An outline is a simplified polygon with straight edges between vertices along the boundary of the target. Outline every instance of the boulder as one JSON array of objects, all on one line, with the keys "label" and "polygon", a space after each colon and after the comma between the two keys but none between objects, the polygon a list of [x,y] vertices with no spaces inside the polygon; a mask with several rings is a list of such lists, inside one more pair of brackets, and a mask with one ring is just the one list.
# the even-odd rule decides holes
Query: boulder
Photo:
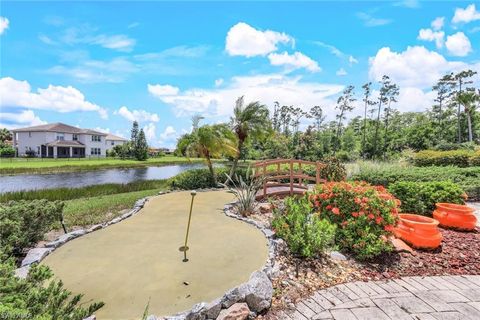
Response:
[{"label": "boulder", "polygon": [[250,313],[250,311],[246,303],[235,303],[227,309],[221,311],[219,315],[216,319],[219,320],[243,320],[247,319]]},{"label": "boulder", "polygon": [[87,232],[91,232],[101,229],[103,227],[102,224],[98,224],[91,226],[87,231]]},{"label": "boulder", "polygon": [[76,230],[63,235],[59,237],[54,241],[50,242],[44,245],[48,248],[55,248],[77,237],[84,235],[88,231],[81,229],[80,230]]},{"label": "boulder", "polygon": [[271,203],[261,203],[259,206],[259,211],[263,214],[272,212],[273,206]]},{"label": "boulder", "polygon": [[201,320],[205,319],[206,307],[206,303],[202,302],[197,304],[196,304],[192,307],[191,311],[187,314],[186,319],[187,320]]},{"label": "boulder", "polygon": [[94,315],[92,315],[88,317],[83,319],[84,320],[96,320],[96,316]]},{"label": "boulder", "polygon": [[15,273],[15,276],[21,279],[26,279],[26,278],[28,275],[30,269],[30,265],[27,265],[16,269],[14,275]]},{"label": "boulder", "polygon": [[273,293],[273,287],[271,281],[265,273],[260,271],[257,271],[252,274],[248,283],[248,292],[245,297],[246,302],[251,311],[258,313],[268,309],[270,307]]},{"label": "boulder", "polygon": [[39,262],[50,253],[52,249],[48,248],[35,248],[30,250],[29,250],[26,256],[23,260],[21,264],[21,268],[22,267],[29,265],[33,263]]},{"label": "boulder", "polygon": [[222,299],[222,304],[223,308],[228,308],[234,304],[238,302],[242,302],[245,301],[246,296],[249,292],[249,288],[248,284],[243,284],[231,290],[224,295]]},{"label": "boulder", "polygon": [[218,316],[221,310],[222,306],[222,301],[221,299],[217,299],[213,301],[206,305],[206,312],[205,314],[208,319],[216,319]]}]

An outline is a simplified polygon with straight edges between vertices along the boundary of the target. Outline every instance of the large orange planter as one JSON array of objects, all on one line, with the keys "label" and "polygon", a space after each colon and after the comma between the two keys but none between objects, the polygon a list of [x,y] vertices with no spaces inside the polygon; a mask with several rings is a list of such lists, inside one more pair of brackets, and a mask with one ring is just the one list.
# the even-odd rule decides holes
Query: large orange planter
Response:
[{"label": "large orange planter", "polygon": [[474,209],[469,207],[465,205],[454,204],[448,203],[437,203],[436,205],[437,209],[433,213],[434,218],[439,221],[440,225],[448,227],[452,227],[464,230],[474,230],[477,222],[477,218],[474,214]]},{"label": "large orange planter", "polygon": [[438,247],[442,240],[442,236],[437,227],[439,223],[437,220],[423,216],[414,214],[399,214],[399,223],[394,229],[394,233],[397,238],[400,238],[407,243],[416,248],[425,249],[434,249]]}]

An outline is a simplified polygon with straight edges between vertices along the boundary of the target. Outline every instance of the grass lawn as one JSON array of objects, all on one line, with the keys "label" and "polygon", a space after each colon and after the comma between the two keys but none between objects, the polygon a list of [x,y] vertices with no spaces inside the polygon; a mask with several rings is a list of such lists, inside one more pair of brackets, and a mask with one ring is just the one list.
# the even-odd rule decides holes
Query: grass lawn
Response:
[{"label": "grass lawn", "polygon": [[[77,199],[65,201],[64,219],[68,229],[74,226],[86,226],[106,222],[120,215],[122,209],[128,209],[132,208],[135,202],[139,199],[157,194],[161,189],[152,189],[150,190],[146,190],[131,192],[110,195]],[[58,224],[57,228],[61,228]]]},{"label": "grass lawn", "polygon": [[18,158],[0,159],[0,174],[31,173],[45,173],[73,171],[102,169],[104,168],[127,167],[138,167],[156,165],[163,165],[175,163],[185,163],[202,161],[202,159],[188,159],[184,157],[168,156],[163,156],[165,157],[150,158],[145,161],[127,160],[122,160],[117,158],[73,159],[51,159],[31,158],[33,159]]}]

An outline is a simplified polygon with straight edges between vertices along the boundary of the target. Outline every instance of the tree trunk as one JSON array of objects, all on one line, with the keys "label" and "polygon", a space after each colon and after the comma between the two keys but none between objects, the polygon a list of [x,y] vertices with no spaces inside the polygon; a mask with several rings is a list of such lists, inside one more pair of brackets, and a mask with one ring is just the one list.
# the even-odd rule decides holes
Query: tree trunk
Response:
[{"label": "tree trunk", "polygon": [[375,131],[374,142],[374,154],[371,156],[376,157],[377,155],[377,150],[378,138],[378,134],[380,123],[381,105],[381,101],[380,99],[379,105],[377,117],[377,119]]},{"label": "tree trunk", "polygon": [[367,109],[368,105],[367,100],[368,102],[368,96],[366,96],[365,100],[366,100],[365,104],[364,115],[363,132],[363,140],[362,147],[363,149],[362,154],[362,158],[365,159],[366,137],[366,127]]},{"label": "tree trunk", "polygon": [[467,116],[468,132],[468,141],[471,142],[473,141],[473,136],[472,125],[471,116],[469,108],[465,108],[466,116]]},{"label": "tree trunk", "polygon": [[209,154],[206,154],[205,158],[207,163],[208,168],[212,177],[213,182],[215,187],[217,186],[217,181],[213,167]]},{"label": "tree trunk", "polygon": [[231,168],[229,176],[233,180],[234,176],[238,163],[239,159],[241,155],[241,151],[243,147],[244,141],[244,140],[239,139],[238,146],[238,154],[233,161],[232,167]]},{"label": "tree trunk", "polygon": [[[461,106],[460,102],[457,101],[457,118],[458,136],[458,141],[456,142],[460,143],[462,142],[461,135]],[[459,91],[457,95],[457,100],[458,98],[462,92],[462,82],[460,78],[459,83]]]}]

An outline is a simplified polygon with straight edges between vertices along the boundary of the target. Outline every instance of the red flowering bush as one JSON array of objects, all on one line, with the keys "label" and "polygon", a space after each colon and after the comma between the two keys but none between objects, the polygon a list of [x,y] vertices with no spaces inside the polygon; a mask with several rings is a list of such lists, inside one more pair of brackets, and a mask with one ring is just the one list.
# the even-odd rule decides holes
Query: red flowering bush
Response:
[{"label": "red flowering bush", "polygon": [[326,219],[338,226],[336,234],[336,243],[342,248],[351,251],[360,259],[368,259],[391,250],[391,245],[387,239],[392,233],[393,229],[397,222],[398,208],[401,202],[396,199],[382,186],[372,186],[363,182],[348,183],[344,182],[331,182],[317,186],[316,190],[307,196],[316,214],[322,219]]}]

